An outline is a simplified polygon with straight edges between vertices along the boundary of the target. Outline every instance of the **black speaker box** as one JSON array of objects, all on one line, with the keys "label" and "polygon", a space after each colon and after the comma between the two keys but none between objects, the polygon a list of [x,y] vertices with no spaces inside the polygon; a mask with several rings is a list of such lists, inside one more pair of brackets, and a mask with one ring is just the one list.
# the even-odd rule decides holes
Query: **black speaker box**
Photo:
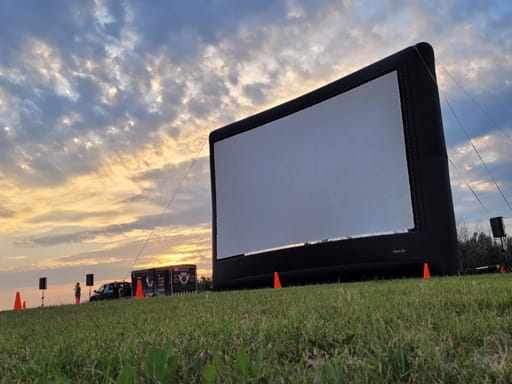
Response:
[{"label": "black speaker box", "polygon": [[47,278],[45,277],[41,277],[39,280],[39,288],[40,290],[44,290],[47,289]]},{"label": "black speaker box", "polygon": [[94,284],[94,275],[92,274],[87,274],[86,277],[86,286],[93,286]]},{"label": "black speaker box", "polygon": [[503,217],[499,216],[501,217],[495,217],[490,219],[491,228],[492,228],[493,237],[496,238],[506,237],[503,220]]}]

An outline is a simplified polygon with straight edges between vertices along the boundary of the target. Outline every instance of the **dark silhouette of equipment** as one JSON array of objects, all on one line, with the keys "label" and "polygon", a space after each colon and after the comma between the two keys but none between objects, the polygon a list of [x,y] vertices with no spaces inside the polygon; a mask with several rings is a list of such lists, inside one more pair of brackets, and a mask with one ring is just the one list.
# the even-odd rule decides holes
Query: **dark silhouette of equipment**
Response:
[{"label": "dark silhouette of equipment", "polygon": [[501,272],[512,272],[511,268],[507,262],[507,257],[505,248],[505,244],[506,234],[503,219],[503,217],[494,217],[490,219],[490,222],[493,235],[494,238],[500,238],[501,243],[502,265],[499,270]]},{"label": "dark silhouette of equipment", "polygon": [[495,217],[490,219],[490,222],[493,235],[494,238],[501,238],[506,237],[503,220],[503,217],[499,216],[501,217]]},{"label": "dark silhouette of equipment", "polygon": [[47,278],[45,277],[41,277],[39,280],[39,289],[42,290],[42,294],[41,301],[42,299],[41,306],[42,308],[44,305],[44,292],[47,288]]},{"label": "dark silhouette of equipment", "polygon": [[89,288],[89,299],[91,296],[91,288],[94,284],[94,274],[86,274],[86,286],[90,287]]}]

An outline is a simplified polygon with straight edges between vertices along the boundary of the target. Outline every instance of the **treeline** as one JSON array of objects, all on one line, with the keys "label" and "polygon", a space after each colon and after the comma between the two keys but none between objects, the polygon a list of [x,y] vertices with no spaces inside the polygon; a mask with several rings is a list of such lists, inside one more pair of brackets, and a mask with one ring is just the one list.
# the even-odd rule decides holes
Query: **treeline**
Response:
[{"label": "treeline", "polygon": [[198,279],[197,284],[197,288],[198,292],[210,291],[213,290],[213,285],[211,277],[208,277],[202,276]]},{"label": "treeline", "polygon": [[[501,241],[493,238],[489,235],[483,232],[474,232],[470,234],[467,228],[458,229],[458,236],[459,252],[463,268],[465,269],[478,267],[488,265],[503,265],[503,259]],[[505,243],[506,255],[508,264],[510,265],[512,261],[511,255],[512,245],[512,237],[507,237]]]}]

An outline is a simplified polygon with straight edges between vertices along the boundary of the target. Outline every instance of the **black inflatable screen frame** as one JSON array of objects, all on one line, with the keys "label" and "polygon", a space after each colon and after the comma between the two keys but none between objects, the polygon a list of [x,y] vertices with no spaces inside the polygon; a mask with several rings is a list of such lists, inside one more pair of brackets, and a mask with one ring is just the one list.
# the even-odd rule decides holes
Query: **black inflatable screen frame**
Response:
[{"label": "black inflatable screen frame", "polygon": [[[434,51],[428,43],[421,43],[405,49],[338,80],[293,100],[211,132],[209,137],[212,202],[212,223],[213,283],[215,289],[236,289],[271,285],[273,272],[279,272],[282,285],[331,280],[348,280],[384,276],[421,275],[423,262],[429,263],[430,273],[438,275],[455,274],[461,270],[456,237],[456,230],[446,151],[435,71]],[[284,117],[340,94],[392,71],[397,71],[399,87],[415,229],[405,233],[337,240],[226,258],[217,259],[216,243],[217,231],[216,219],[215,160],[214,143]]]}]

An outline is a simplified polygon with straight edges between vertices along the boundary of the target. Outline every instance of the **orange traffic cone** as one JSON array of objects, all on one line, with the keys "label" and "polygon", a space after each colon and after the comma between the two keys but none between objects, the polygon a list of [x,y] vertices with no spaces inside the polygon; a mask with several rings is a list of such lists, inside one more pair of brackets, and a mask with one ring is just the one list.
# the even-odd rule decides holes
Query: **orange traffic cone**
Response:
[{"label": "orange traffic cone", "polygon": [[136,298],[142,298],[144,297],[142,288],[142,284],[141,280],[137,280],[136,291],[135,299]]},{"label": "orange traffic cone", "polygon": [[22,310],[21,299],[19,291],[17,291],[15,296],[14,309],[15,310]]},{"label": "orange traffic cone", "polygon": [[274,272],[274,289],[280,289],[281,287],[281,283],[280,281],[278,272]]},{"label": "orange traffic cone", "polygon": [[22,308],[25,309],[26,309],[26,303],[24,300],[23,303]]},{"label": "orange traffic cone", "polygon": [[428,265],[428,263],[424,263],[423,278],[425,279],[429,279],[431,277]]}]

